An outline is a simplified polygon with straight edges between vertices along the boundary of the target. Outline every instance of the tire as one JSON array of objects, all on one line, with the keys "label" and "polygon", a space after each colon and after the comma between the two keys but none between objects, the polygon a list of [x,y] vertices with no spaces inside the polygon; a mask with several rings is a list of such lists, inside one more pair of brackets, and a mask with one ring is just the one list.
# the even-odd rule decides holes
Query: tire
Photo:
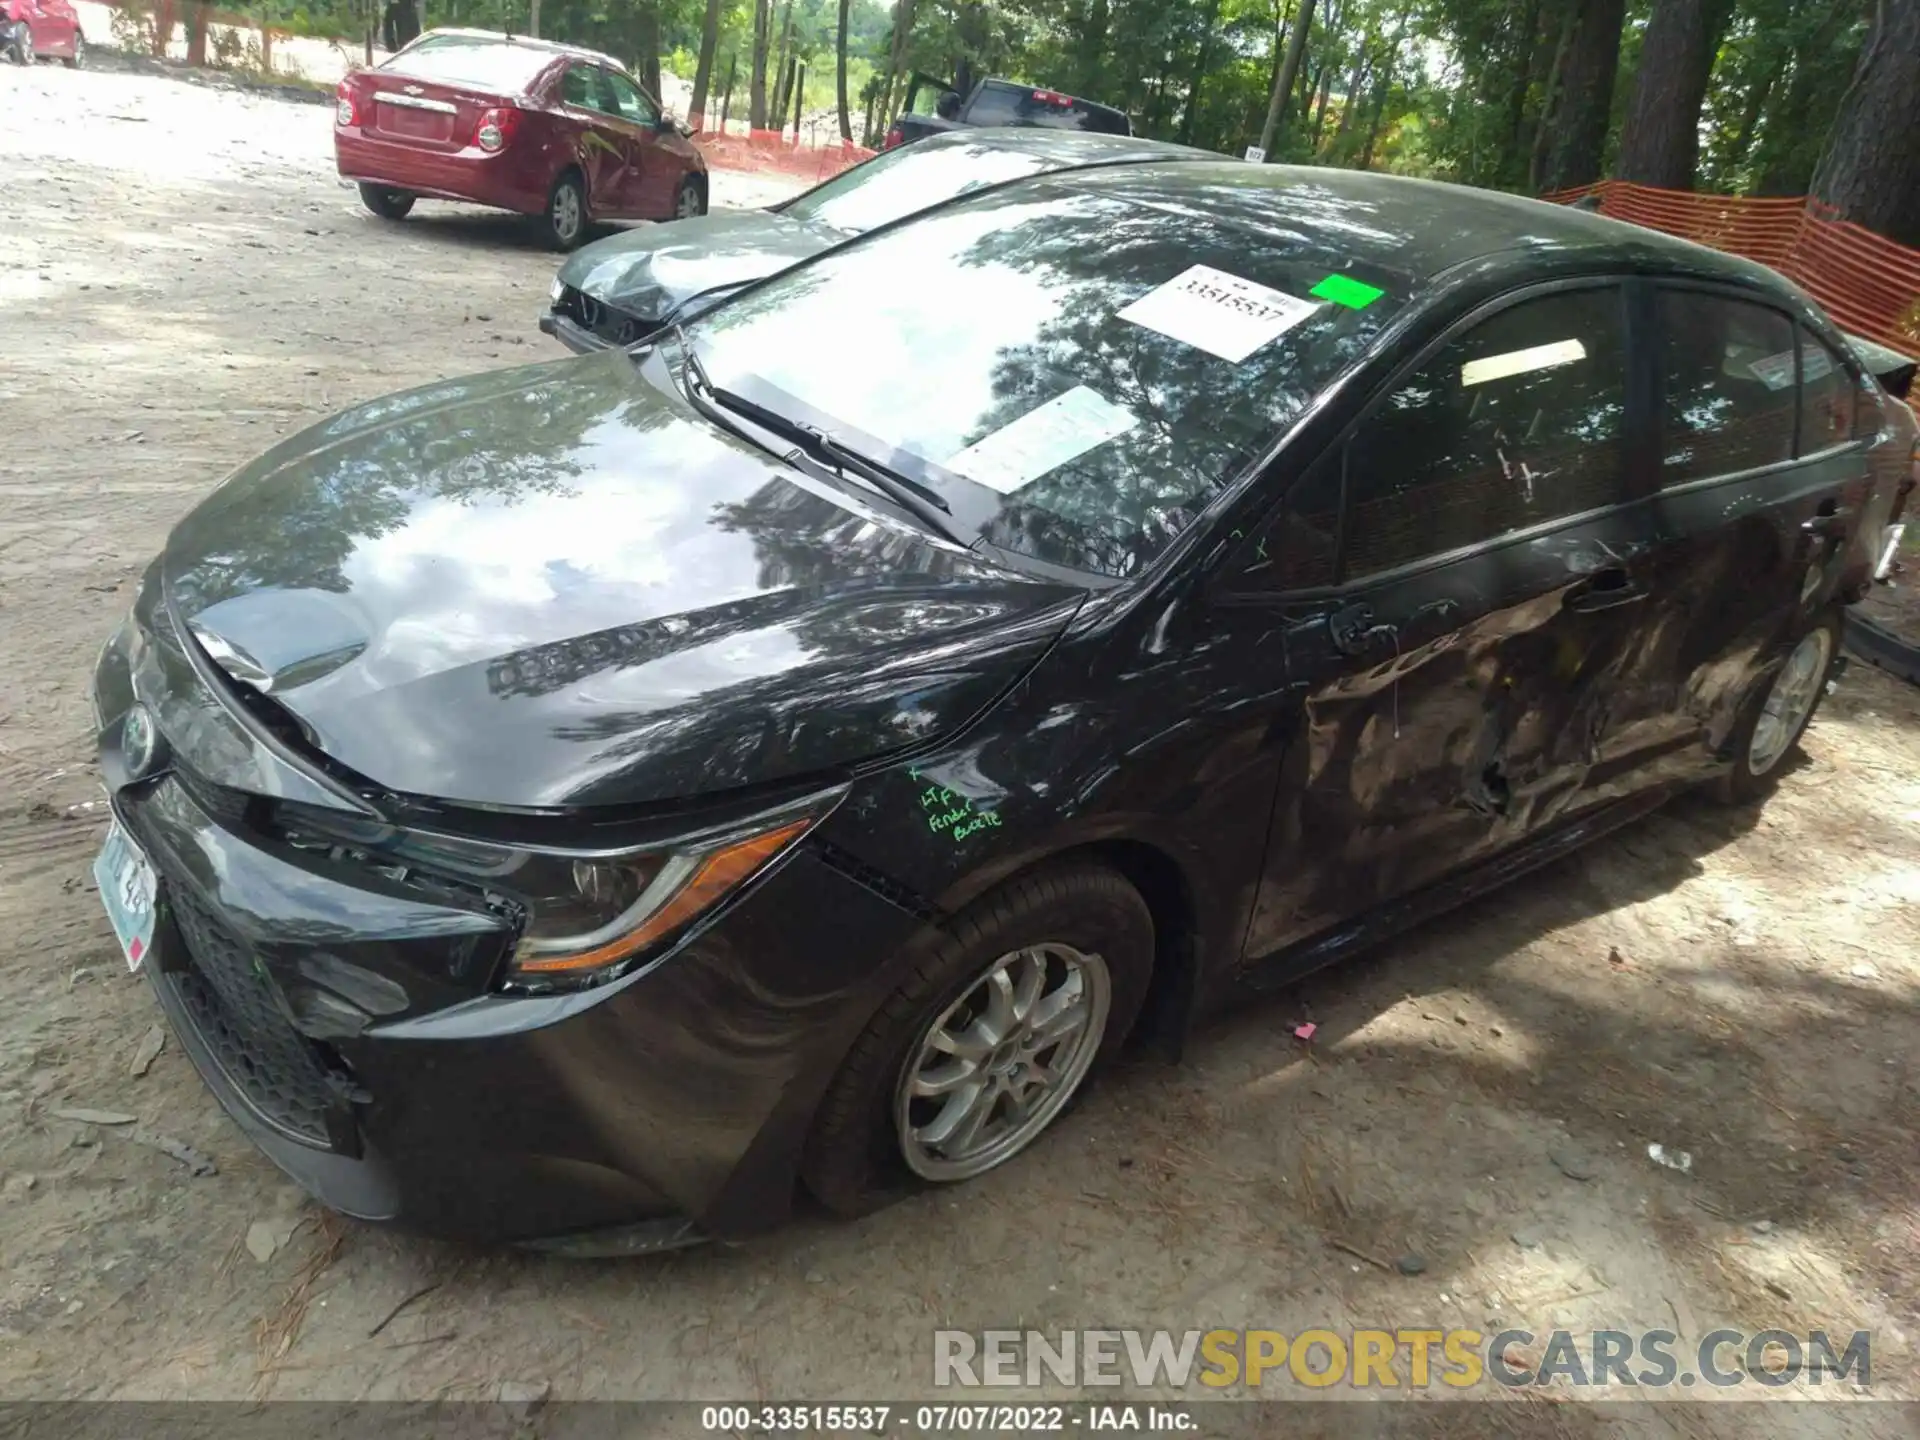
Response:
[{"label": "tire", "polygon": [[707,214],[707,201],[706,186],[699,176],[689,175],[682,179],[676,191],[672,219],[693,218]]},{"label": "tire", "polygon": [[1764,799],[1773,789],[1786,762],[1816,713],[1841,651],[1842,615],[1836,608],[1816,615],[1812,624],[1799,632],[1778,668],[1756,689],[1731,737],[1733,767],[1715,783],[1713,795],[1725,805],[1748,805]]},{"label": "tire", "polygon": [[411,211],[417,199],[412,193],[393,188],[362,183],[357,187],[363,203],[370,212],[383,219],[397,221],[404,219]]},{"label": "tire", "polygon": [[[1138,892],[1120,876],[1094,863],[1072,863],[1018,877],[983,897],[918,946],[899,984],[849,1051],[822,1102],[800,1167],[806,1188],[830,1212],[849,1218],[865,1214],[917,1188],[972,1178],[1005,1162],[1045,1134],[1084,1092],[1086,1081],[1117,1054],[1137,1016],[1153,969],[1154,932],[1151,914]],[[1086,1019],[1070,1037],[1051,1042],[1032,1036],[1022,1059],[1019,1026],[999,1027],[1009,1038],[977,1062],[927,1048],[936,1025],[967,1037],[985,1021],[996,968],[1012,963],[1016,975],[1031,976],[1040,968],[1025,957],[1045,958],[1044,985],[1029,1012],[1043,1012],[1074,992],[1074,981],[1055,986],[1055,977],[1075,974]],[[929,1066],[970,1066],[986,1082],[990,1117],[970,1158],[956,1145],[950,1157],[917,1138],[937,1128],[946,1106],[965,1104],[960,1084],[938,1100],[910,1096],[909,1079],[931,1073]],[[998,1082],[1033,1084],[1026,1120],[1015,1120],[1011,1097],[991,1089]],[[1020,1004],[1021,989],[1000,988],[1010,1007]],[[1029,1079],[1057,1069],[1057,1084]],[[988,1074],[1012,1058],[1011,1069]]]},{"label": "tire", "polygon": [[552,186],[542,224],[549,244],[559,251],[571,251],[581,244],[588,230],[589,214],[584,182],[578,171],[568,170],[559,176]]},{"label": "tire", "polygon": [[62,63],[68,68],[77,69],[82,67],[85,59],[85,43],[83,35],[76,33],[74,41],[74,52],[72,56],[64,58]]},{"label": "tire", "polygon": [[20,65],[33,65],[35,58],[31,37],[22,27],[9,48],[9,53],[13,62]]}]

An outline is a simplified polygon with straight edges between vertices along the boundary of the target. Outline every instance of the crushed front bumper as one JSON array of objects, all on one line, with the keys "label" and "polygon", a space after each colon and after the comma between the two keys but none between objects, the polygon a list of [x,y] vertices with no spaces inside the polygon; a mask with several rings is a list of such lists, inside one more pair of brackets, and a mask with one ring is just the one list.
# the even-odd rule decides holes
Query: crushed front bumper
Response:
[{"label": "crushed front bumper", "polygon": [[[505,993],[498,987],[514,928],[480,896],[381,873],[362,858],[297,846],[272,818],[290,784],[249,743],[248,723],[180,661],[181,641],[152,627],[151,585],[133,619],[102,652],[94,683],[104,774],[117,816],[157,874],[159,923],[145,969],[170,1027],[222,1106],[268,1157],[325,1204],[352,1216],[479,1242],[539,1242],[571,1254],[633,1253],[766,1230],[788,1216],[811,1115],[832,1074],[892,982],[888,964],[922,922],[807,846],[792,852],[649,966],[592,989],[541,995]],[[157,717],[164,745],[149,774],[130,776],[116,746],[120,720],[137,697]]]}]

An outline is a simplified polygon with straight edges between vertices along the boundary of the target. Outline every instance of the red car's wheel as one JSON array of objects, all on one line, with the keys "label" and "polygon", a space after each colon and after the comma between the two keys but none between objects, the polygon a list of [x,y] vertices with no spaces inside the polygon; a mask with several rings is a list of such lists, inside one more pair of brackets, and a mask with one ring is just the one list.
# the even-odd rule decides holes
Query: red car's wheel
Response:
[{"label": "red car's wheel", "polygon": [[549,242],[557,249],[569,251],[577,247],[584,237],[588,223],[587,197],[583,179],[577,171],[569,170],[557,177],[550,194],[544,220]]},{"label": "red car's wheel", "polygon": [[409,192],[393,188],[363,183],[358,186],[360,196],[366,208],[380,218],[397,221],[406,217],[413,207],[416,197]]}]

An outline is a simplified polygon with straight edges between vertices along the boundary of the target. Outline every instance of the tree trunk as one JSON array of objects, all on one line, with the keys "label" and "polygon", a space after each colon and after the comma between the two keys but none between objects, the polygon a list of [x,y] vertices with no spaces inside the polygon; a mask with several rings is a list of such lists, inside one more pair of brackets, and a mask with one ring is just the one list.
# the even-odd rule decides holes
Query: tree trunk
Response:
[{"label": "tree trunk", "polygon": [[540,34],[539,26],[541,0],[530,0],[530,5],[527,35],[532,38],[538,38]]},{"label": "tree trunk", "polygon": [[1537,193],[1543,189],[1542,177],[1559,110],[1566,66],[1579,15],[1579,6],[1575,4],[1568,4],[1546,84],[1529,161],[1528,186]]},{"label": "tree trunk", "polygon": [[204,66],[206,62],[208,31],[208,7],[197,0],[191,0],[187,7],[186,20],[186,62],[193,66]]},{"label": "tree trunk", "polygon": [[1700,111],[1729,8],[1719,0],[1656,0],[1643,42],[1633,95],[1623,125],[1616,173],[1622,180],[1679,191],[1692,188],[1696,168]]},{"label": "tree trunk", "polygon": [[689,124],[697,130],[704,128],[705,113],[713,72],[724,0],[707,0],[700,44],[690,102]]},{"label": "tree trunk", "polygon": [[1550,191],[1590,184],[1600,178],[1609,123],[1624,19],[1624,0],[1579,0],[1579,13],[1563,72],[1560,102],[1542,169],[1541,188]]},{"label": "tree trunk", "polygon": [[721,133],[725,133],[730,114],[731,99],[734,92],[737,73],[737,50],[729,56],[729,66],[722,97],[722,109],[720,125]]},{"label": "tree trunk", "polygon": [[1361,88],[1366,78],[1367,57],[1374,40],[1373,34],[1369,31],[1364,36],[1361,44],[1356,51],[1354,62],[1344,88],[1342,109],[1334,137],[1336,143],[1347,135],[1351,130]]},{"label": "tree trunk", "polygon": [[1785,59],[1784,55],[1775,59],[1760,80],[1751,87],[1738,125],[1729,142],[1726,160],[1729,167],[1736,168],[1743,164],[1751,147],[1754,135],[1784,67]]},{"label": "tree trunk", "polygon": [[1196,53],[1195,65],[1190,79],[1179,134],[1180,143],[1189,145],[1193,144],[1200,98],[1208,65],[1210,60],[1222,0],[1211,0],[1206,22],[1201,41]]},{"label": "tree trunk", "polygon": [[1319,149],[1330,98],[1333,68],[1329,65],[1322,70],[1320,83],[1318,88],[1311,128],[1311,141],[1316,153]]},{"label": "tree trunk", "polygon": [[774,64],[774,74],[776,78],[776,92],[772,108],[776,121],[776,128],[783,128],[786,112],[791,75],[789,62],[793,28],[793,0],[786,0],[779,29],[780,38]]},{"label": "tree trunk", "polygon": [[660,35],[658,0],[640,0],[635,12],[635,42],[639,52],[639,64],[636,73],[650,96],[658,103],[664,103],[661,98]]},{"label": "tree trunk", "polygon": [[1261,134],[1260,147],[1271,161],[1276,140],[1280,132],[1280,123],[1287,98],[1291,94],[1299,72],[1307,38],[1311,28],[1315,0],[1301,0],[1287,43],[1284,60],[1274,82],[1267,115]]},{"label": "tree trunk", "polygon": [[847,88],[847,55],[850,0],[839,0],[836,39],[836,98],[839,129],[843,142],[850,143],[852,139]]},{"label": "tree trunk", "polygon": [[755,0],[749,99],[749,122],[751,131],[765,130],[768,117],[767,77],[771,23],[771,0]]},{"label": "tree trunk", "polygon": [[1094,96],[1100,94],[1111,16],[1111,0],[1091,0],[1080,23],[1076,28],[1077,40],[1074,55],[1074,70],[1072,81],[1080,94]]},{"label": "tree trunk", "polygon": [[1532,90],[1537,68],[1541,0],[1528,0],[1520,33],[1523,49],[1514,62],[1511,88],[1507,94],[1505,148],[1499,171],[1500,183],[1510,184],[1518,181],[1530,155],[1531,143],[1526,134],[1526,102]]},{"label": "tree trunk", "polygon": [[1862,226],[1906,246],[1920,247],[1920,62],[1920,0],[1877,0],[1875,21],[1851,85],[1846,93],[1813,179],[1812,194],[1832,207],[1837,217]]},{"label": "tree trunk", "polygon": [[1375,146],[1392,86],[1399,50],[1412,9],[1410,3],[1399,15],[1393,37],[1388,43],[1367,135],[1358,166],[1362,170],[1370,169]]},{"label": "tree trunk", "polygon": [[800,136],[803,115],[807,65],[805,60],[797,61],[797,71],[793,87],[793,121],[796,139]]},{"label": "tree trunk", "polygon": [[895,113],[895,90],[906,70],[907,56],[915,14],[916,0],[897,0],[889,48],[888,68],[876,120],[876,127],[883,130],[890,125]]}]

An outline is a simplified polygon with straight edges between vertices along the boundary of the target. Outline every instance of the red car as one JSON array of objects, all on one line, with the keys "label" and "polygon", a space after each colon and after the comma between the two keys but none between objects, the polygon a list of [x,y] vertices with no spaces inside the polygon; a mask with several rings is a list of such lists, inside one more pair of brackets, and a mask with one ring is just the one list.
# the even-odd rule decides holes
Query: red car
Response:
[{"label": "red car", "polygon": [[0,0],[0,52],[17,63],[26,64],[37,58],[60,58],[70,67],[78,67],[84,59],[85,42],[76,12],[69,0]]},{"label": "red car", "polygon": [[428,32],[375,68],[354,70],[340,82],[334,134],[338,172],[357,183],[366,207],[383,218],[401,220],[420,196],[476,203],[541,217],[550,240],[562,250],[578,245],[592,222],[610,219],[670,219],[704,214],[709,187],[704,159],[675,120],[613,58],[581,48],[481,31],[442,29]]}]

